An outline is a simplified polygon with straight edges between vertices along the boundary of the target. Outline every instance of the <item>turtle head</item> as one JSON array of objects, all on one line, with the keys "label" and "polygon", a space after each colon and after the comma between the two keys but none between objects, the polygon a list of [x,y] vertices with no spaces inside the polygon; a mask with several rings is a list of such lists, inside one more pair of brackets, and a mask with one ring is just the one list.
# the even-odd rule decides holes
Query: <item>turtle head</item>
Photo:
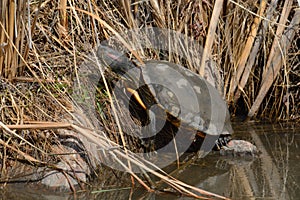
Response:
[{"label": "turtle head", "polygon": [[98,48],[97,52],[97,56],[100,60],[104,66],[108,67],[113,71],[118,74],[122,74],[121,75],[125,73],[130,69],[135,67],[135,66],[126,56],[126,55],[107,46],[101,45]]}]

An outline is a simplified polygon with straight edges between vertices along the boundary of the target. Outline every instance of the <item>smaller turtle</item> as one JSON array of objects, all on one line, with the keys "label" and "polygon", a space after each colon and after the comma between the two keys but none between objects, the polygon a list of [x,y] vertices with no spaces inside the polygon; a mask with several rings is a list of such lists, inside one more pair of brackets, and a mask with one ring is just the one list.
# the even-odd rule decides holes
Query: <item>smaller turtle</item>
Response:
[{"label": "smaller turtle", "polygon": [[[180,138],[192,138],[191,145],[185,150],[190,151],[198,151],[200,148],[205,151],[210,151],[210,149],[234,152],[244,152],[253,155],[257,153],[257,147],[246,141],[231,139],[232,129],[230,119],[230,115],[226,104],[215,87],[214,87],[203,78],[195,73],[179,65],[165,61],[160,61],[156,60],[146,61],[144,66],[138,67],[124,55],[106,46],[100,46],[98,50],[97,55],[104,64],[106,66],[126,80],[124,88],[132,95],[141,108],[145,110],[152,123],[150,132],[157,133],[156,138],[156,142],[161,142],[165,136],[158,136],[161,132],[161,127],[157,128],[158,121],[162,121],[173,125],[177,132],[180,128],[184,133],[191,133],[189,136]],[[169,143],[174,135],[160,145],[158,145],[158,149]],[[153,139],[154,137],[143,139],[144,141]],[[155,105],[156,111],[150,109]]]}]

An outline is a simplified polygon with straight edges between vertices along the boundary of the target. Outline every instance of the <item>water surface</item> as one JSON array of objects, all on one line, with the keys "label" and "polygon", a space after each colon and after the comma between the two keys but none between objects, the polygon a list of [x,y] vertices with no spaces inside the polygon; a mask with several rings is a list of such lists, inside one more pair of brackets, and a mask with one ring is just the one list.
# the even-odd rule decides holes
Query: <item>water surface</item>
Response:
[{"label": "water surface", "polygon": [[[257,158],[247,157],[243,157],[221,156],[217,153],[212,153],[201,159],[197,159],[188,165],[184,165],[178,170],[175,163],[165,169],[180,180],[205,190],[234,199],[300,199],[300,193],[300,126],[295,124],[267,124],[239,123],[234,125],[235,132],[234,137],[247,140],[256,144],[261,153]],[[77,193],[76,196],[65,193],[51,193],[46,191],[32,190],[25,189],[21,186],[10,186],[0,189],[0,199],[56,199],[60,200],[71,199],[188,199],[190,198],[177,196],[170,194],[157,194],[149,193],[141,188],[132,189],[130,183],[122,184],[118,183],[118,178],[113,178],[106,183],[93,183],[97,186],[90,190]],[[100,189],[110,189],[105,192]]]}]

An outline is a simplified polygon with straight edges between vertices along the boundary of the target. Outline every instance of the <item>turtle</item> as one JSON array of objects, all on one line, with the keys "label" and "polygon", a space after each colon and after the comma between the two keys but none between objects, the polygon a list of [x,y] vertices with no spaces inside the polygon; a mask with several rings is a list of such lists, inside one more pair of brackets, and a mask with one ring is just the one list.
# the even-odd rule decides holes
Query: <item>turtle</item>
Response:
[{"label": "turtle", "polygon": [[[120,76],[123,81],[121,93],[126,92],[122,96],[134,101],[134,106],[128,106],[132,115],[139,119],[144,126],[149,124],[149,120],[152,125],[147,127],[150,133],[156,133],[156,136],[145,137],[141,139],[141,143],[156,143],[156,149],[161,148],[172,140],[179,130],[184,133],[179,138],[183,141],[183,150],[187,152],[195,152],[201,149],[208,153],[211,149],[221,151],[223,155],[224,152],[243,153],[247,153],[254,155],[258,152],[256,146],[244,140],[236,140],[232,139],[232,135],[233,131],[230,119],[230,114],[227,105],[217,89],[215,84],[210,83],[199,75],[186,68],[171,62],[160,60],[151,60],[147,61],[140,67],[125,55],[107,46],[100,45],[97,52],[97,56],[103,65],[107,67],[112,71]],[[165,132],[169,132],[169,136],[166,136]],[[162,120],[163,125],[159,124]],[[187,148],[186,144],[189,144]]]}]

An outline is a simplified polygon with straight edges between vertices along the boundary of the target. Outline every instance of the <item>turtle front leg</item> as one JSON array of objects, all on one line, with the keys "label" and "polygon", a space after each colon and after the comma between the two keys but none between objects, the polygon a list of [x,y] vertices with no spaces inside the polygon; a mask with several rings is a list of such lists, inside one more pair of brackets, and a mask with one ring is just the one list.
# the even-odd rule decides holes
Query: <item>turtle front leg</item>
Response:
[{"label": "turtle front leg", "polygon": [[227,147],[226,146],[232,139],[230,134],[225,134],[227,135],[220,135],[220,136],[215,142],[215,144],[213,150],[218,151],[220,151],[223,147]]}]

